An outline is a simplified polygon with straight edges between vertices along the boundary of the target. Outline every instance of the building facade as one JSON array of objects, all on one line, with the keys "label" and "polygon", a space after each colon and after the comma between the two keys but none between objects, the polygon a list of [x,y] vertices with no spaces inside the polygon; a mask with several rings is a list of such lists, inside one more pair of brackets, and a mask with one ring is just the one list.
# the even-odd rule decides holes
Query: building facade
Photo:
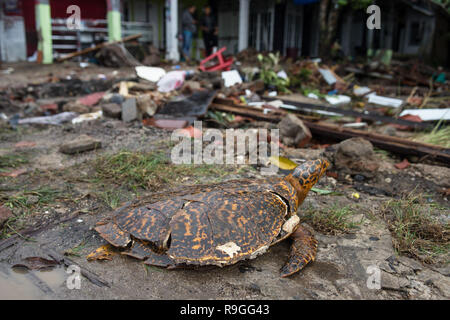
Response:
[{"label": "building facade", "polygon": [[[282,54],[293,58],[300,57],[317,57],[319,53],[320,25],[319,27],[320,0],[116,0],[2,0],[0,8],[0,58],[4,61],[20,61],[38,53],[43,56],[42,62],[50,63],[54,54],[72,52],[105,41],[114,41],[131,34],[142,33],[140,41],[154,46],[166,53],[166,58],[177,61],[179,57],[179,35],[181,27],[180,18],[183,11],[188,5],[195,4],[198,8],[197,13],[201,16],[203,6],[209,2],[216,15],[219,32],[218,39],[220,47],[227,47],[227,53],[234,54],[249,47],[254,48],[259,51],[278,51]],[[363,10],[355,10],[345,7],[340,15],[339,27],[337,39],[345,55],[350,56],[366,55],[368,49],[389,49],[402,54],[434,56],[437,60],[449,62],[449,31],[450,19],[447,11],[429,0],[379,0],[375,3],[381,7],[381,30],[369,30],[366,26],[367,13]],[[68,9],[72,4],[80,7],[81,23],[78,29],[68,29],[67,20],[73,12]],[[201,58],[203,43],[201,38],[194,39],[193,54],[196,58]]]}]

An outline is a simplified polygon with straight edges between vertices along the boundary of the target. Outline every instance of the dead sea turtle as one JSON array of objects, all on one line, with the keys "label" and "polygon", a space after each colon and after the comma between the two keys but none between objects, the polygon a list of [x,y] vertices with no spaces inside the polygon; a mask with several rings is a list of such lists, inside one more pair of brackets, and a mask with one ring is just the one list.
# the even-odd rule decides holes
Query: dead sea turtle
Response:
[{"label": "dead sea turtle", "polygon": [[145,264],[163,267],[178,267],[186,265],[214,265],[221,266],[230,265],[245,259],[251,259],[265,252],[269,247],[289,237],[293,240],[288,260],[281,270],[281,276],[285,277],[294,274],[315,258],[317,243],[310,231],[299,224],[300,220],[297,214],[297,210],[311,188],[324,173],[329,164],[326,160],[319,159],[302,163],[284,178],[271,178],[259,180],[242,179],[214,185],[196,186],[178,193],[169,193],[170,198],[150,203],[137,208],[126,207],[117,211],[109,222],[97,226],[95,230],[112,245],[125,250],[121,253],[143,260]]}]

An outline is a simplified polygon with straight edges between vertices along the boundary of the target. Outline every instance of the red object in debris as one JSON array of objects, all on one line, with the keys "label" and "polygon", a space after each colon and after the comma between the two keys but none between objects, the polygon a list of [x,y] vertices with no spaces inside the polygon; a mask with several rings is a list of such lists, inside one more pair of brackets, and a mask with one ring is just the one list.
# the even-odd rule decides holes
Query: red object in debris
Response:
[{"label": "red object in debris", "polygon": [[[207,71],[214,71],[223,70],[225,71],[230,70],[231,65],[233,62],[233,57],[232,57],[225,59],[222,54],[226,49],[226,47],[223,47],[215,53],[207,57],[203,60],[200,63],[199,69],[204,72]],[[210,67],[207,67],[206,64],[212,60],[214,59],[218,59],[218,63]]]},{"label": "red object in debris", "polygon": [[408,160],[405,158],[403,161],[394,165],[396,168],[402,170],[408,167],[409,167],[410,164]]},{"label": "red object in debris", "polygon": [[51,113],[56,114],[58,111],[58,105],[56,104],[48,104],[46,105],[41,105],[40,108],[43,112],[45,112],[47,111]]},{"label": "red object in debris", "polygon": [[313,149],[324,149],[330,146],[332,144],[315,144],[310,147]]},{"label": "red object in debris", "polygon": [[149,118],[143,120],[143,124],[149,126],[151,126],[163,129],[172,130],[185,128],[188,124],[188,120],[179,120],[163,119],[159,119]]},{"label": "red object in debris", "polygon": [[420,117],[420,116],[408,114],[405,115],[398,118],[400,119],[407,120],[415,122],[423,122],[423,121]]},{"label": "red object in debris", "polygon": [[338,177],[338,173],[329,171],[326,171],[326,176],[331,177],[337,179]]},{"label": "red object in debris", "polygon": [[13,177],[14,178],[27,172],[27,169],[19,169],[9,172],[4,172],[0,173],[0,176],[11,177]]},{"label": "red object in debris", "polygon": [[202,131],[199,130],[199,129],[192,127],[194,126],[190,126],[184,129],[181,129],[179,132],[184,135],[191,138],[200,139],[202,138]]},{"label": "red object in debris", "polygon": [[17,143],[13,146],[16,148],[28,148],[36,146],[36,142],[26,141],[21,141]]},{"label": "red object in debris", "polygon": [[[408,121],[417,122],[423,122],[423,120],[419,117],[421,116],[407,114],[406,115],[399,117],[399,119],[408,120]],[[400,130],[409,130],[412,128],[406,125],[393,124],[392,126]]]},{"label": "red object in debris", "polygon": [[98,103],[101,98],[105,95],[105,92],[95,92],[97,93],[90,94],[84,97],[78,99],[77,102],[79,102],[81,104],[88,106],[92,106]]}]

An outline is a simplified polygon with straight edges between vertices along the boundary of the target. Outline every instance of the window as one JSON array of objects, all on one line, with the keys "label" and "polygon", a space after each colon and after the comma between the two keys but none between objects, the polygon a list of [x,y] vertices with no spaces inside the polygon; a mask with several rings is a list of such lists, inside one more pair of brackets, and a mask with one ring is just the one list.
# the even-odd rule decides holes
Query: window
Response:
[{"label": "window", "polygon": [[409,45],[420,45],[421,42],[423,37],[425,22],[419,22],[415,21],[410,23],[410,28]]}]

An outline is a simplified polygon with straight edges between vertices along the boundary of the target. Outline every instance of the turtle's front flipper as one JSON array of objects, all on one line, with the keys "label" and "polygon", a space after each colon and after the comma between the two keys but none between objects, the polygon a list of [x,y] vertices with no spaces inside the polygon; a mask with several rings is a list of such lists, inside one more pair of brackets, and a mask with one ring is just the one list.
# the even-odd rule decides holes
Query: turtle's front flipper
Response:
[{"label": "turtle's front flipper", "polygon": [[288,260],[281,270],[281,277],[286,277],[291,275],[299,271],[305,267],[310,261],[314,261],[317,249],[317,241],[309,230],[304,227],[300,225],[294,233],[292,233],[291,238],[293,241],[290,251]]}]

